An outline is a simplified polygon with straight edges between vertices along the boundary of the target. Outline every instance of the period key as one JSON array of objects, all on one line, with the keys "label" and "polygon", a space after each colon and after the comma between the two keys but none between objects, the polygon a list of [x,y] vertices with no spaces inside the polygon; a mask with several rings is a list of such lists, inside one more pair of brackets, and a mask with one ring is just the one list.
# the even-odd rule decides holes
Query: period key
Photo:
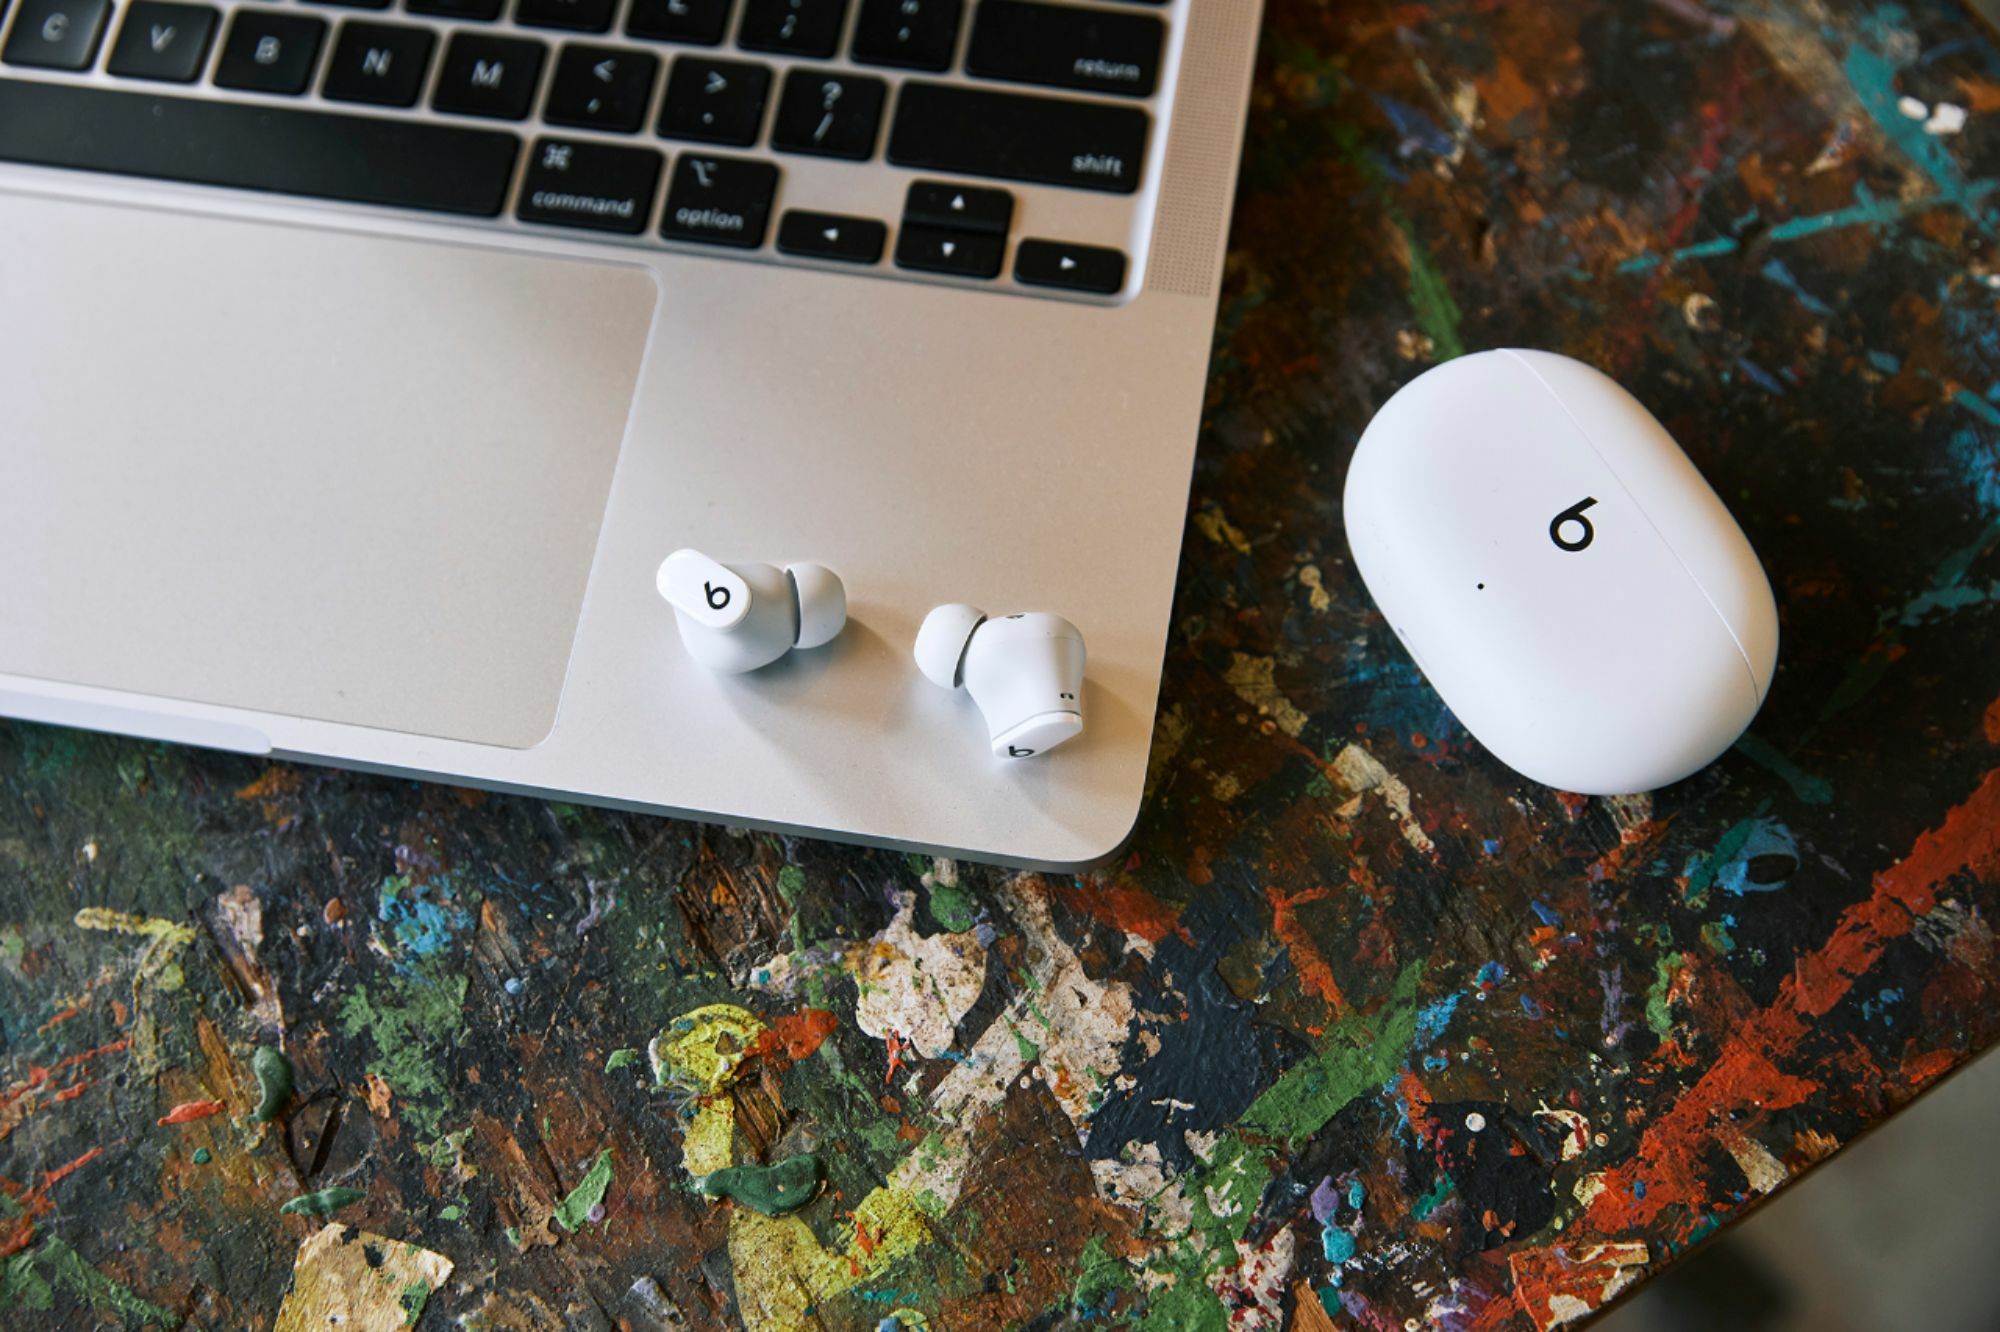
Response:
[{"label": "period key", "polygon": [[642,232],[649,221],[664,157],[655,150],[604,145],[585,140],[545,137],[532,144],[517,214],[526,221],[633,234]]}]

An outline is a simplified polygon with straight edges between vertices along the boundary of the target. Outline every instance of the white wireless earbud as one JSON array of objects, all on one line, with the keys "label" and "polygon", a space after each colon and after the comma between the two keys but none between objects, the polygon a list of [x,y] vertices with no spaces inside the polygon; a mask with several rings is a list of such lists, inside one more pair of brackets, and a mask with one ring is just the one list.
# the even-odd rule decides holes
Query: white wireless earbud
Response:
[{"label": "white wireless earbud", "polygon": [[748,672],[773,663],[792,648],[819,648],[839,635],[846,622],[846,597],[841,578],[823,566],[804,562],[779,568],[761,563],[725,565],[689,548],[668,555],[655,576],[658,591],[673,606],[682,641],[691,655],[708,668],[730,673]]},{"label": "white wireless earbud", "polygon": [[1046,613],[1023,613],[990,620],[974,606],[951,604],[935,608],[925,619],[915,643],[915,658],[922,673],[936,684],[953,690],[962,684],[987,720],[993,753],[1000,758],[1025,758],[1049,751],[1083,730],[1081,699],[1086,660],[1085,641],[1077,628],[1063,617]]}]

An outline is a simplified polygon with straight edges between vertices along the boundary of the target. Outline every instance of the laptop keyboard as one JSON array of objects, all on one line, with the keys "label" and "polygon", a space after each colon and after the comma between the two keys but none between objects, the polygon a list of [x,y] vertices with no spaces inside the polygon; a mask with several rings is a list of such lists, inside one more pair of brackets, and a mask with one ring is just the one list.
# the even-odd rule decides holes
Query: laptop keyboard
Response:
[{"label": "laptop keyboard", "polygon": [[[1015,232],[1020,187],[1120,197],[1126,223],[1144,178],[1167,34],[1161,0],[1046,3],[1010,0],[407,0],[370,0],[222,7],[165,0],[0,0],[0,159],[630,237],[642,242],[985,283],[1012,281],[1056,292],[1099,297],[1123,290],[1128,270],[1123,246]],[[841,207],[816,206],[809,183],[788,184],[803,159],[909,169],[875,176],[880,189],[839,191]]]}]

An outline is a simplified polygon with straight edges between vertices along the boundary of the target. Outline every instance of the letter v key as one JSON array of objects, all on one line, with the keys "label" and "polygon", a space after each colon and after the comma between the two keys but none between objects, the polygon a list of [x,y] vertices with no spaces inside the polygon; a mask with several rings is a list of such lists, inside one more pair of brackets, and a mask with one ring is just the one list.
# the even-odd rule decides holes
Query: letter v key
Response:
[{"label": "letter v key", "polygon": [[174,26],[154,24],[150,27],[149,38],[152,51],[156,54],[163,52],[173,43],[177,30]]}]

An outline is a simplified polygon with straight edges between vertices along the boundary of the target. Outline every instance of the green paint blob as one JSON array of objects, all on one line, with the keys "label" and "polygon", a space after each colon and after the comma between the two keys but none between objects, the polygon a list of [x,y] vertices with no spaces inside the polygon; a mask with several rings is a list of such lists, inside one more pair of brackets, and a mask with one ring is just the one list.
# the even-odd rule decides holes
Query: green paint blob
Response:
[{"label": "green paint blob", "polygon": [[813,1155],[798,1155],[769,1166],[747,1165],[733,1166],[709,1173],[700,1179],[700,1189],[708,1197],[727,1197],[766,1216],[776,1216],[790,1212],[810,1201],[817,1191],[821,1173],[820,1163]]},{"label": "green paint blob", "polygon": [[794,865],[786,865],[779,870],[776,880],[776,886],[782,897],[789,903],[796,904],[804,890],[806,885],[805,875],[802,869]]},{"label": "green paint blob", "polygon": [[974,902],[971,893],[961,886],[936,883],[931,888],[929,905],[933,916],[947,930],[954,933],[963,933],[972,929],[975,923]]},{"label": "green paint blob", "polygon": [[555,1211],[555,1220],[572,1232],[578,1231],[589,1221],[589,1213],[601,1203],[614,1177],[612,1152],[609,1148],[603,1150],[585,1175],[561,1202]]},{"label": "green paint blob", "polygon": [[1078,1256],[1077,1275],[1072,1291],[1072,1305],[1081,1310],[1097,1310],[1109,1305],[1118,1292],[1131,1286],[1133,1279],[1124,1262],[1107,1252],[1105,1233],[1097,1232],[1092,1235]]},{"label": "green paint blob", "polygon": [[439,1214],[441,1219],[455,1222],[461,1220],[464,1215],[464,1208],[457,1204],[452,1204],[440,1209]]},{"label": "green paint blob", "polygon": [[469,985],[469,977],[434,975],[422,970],[414,977],[395,976],[379,988],[359,987],[340,1004],[338,1019],[344,1036],[353,1037],[367,1031],[378,1053],[365,1067],[384,1078],[396,1094],[396,1110],[422,1137],[437,1137],[445,1114],[446,1075],[438,1060],[438,1052],[456,1048],[467,1030],[462,1010]]},{"label": "green paint blob", "polygon": [[1671,1029],[1672,1023],[1669,995],[1674,979],[1684,965],[1684,956],[1679,952],[1672,952],[1660,957],[1656,965],[1656,980],[1647,993],[1646,1009],[1647,1023],[1657,1036],[1665,1038]]},{"label": "green paint blob", "polygon": [[207,1165],[213,1158],[209,1150],[204,1147],[196,1150],[191,1158],[196,1165]]},{"label": "green paint blob", "polygon": [[365,1192],[349,1187],[337,1186],[295,1197],[281,1206],[279,1210],[287,1214],[318,1216],[328,1216],[340,1208],[366,1197]]},{"label": "green paint blob", "polygon": [[610,1073],[636,1062],[639,1057],[640,1051],[635,1048],[622,1048],[612,1052],[605,1063],[604,1072]]},{"label": "green paint blob", "polygon": [[53,1306],[53,1288],[60,1288],[99,1311],[110,1311],[126,1322],[153,1323],[167,1328],[181,1325],[178,1316],[139,1297],[126,1287],[105,1276],[62,1240],[50,1236],[34,1249],[14,1256],[0,1272],[0,1307],[10,1306],[16,1299],[34,1309],[47,1310]]},{"label": "green paint blob", "polygon": [[260,1088],[260,1101],[252,1117],[259,1122],[268,1122],[277,1117],[291,1098],[294,1086],[294,1074],[290,1061],[280,1050],[270,1046],[259,1046],[254,1053],[251,1066]]},{"label": "green paint blob", "polygon": [[400,1304],[405,1314],[405,1326],[416,1326],[431,1293],[431,1288],[427,1282],[419,1278],[410,1280],[404,1287],[400,1296]]}]

